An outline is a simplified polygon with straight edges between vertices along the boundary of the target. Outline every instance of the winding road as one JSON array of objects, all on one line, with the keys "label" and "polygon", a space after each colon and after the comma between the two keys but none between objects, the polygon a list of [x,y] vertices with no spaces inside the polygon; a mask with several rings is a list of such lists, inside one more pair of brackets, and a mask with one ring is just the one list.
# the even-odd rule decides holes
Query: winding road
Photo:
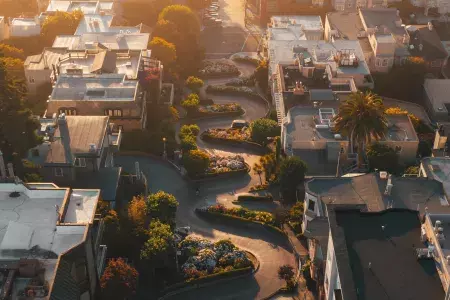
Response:
[{"label": "winding road", "polygon": [[[235,193],[248,191],[249,187],[259,182],[259,178],[251,173],[243,176],[210,181],[201,184],[200,191],[200,196],[196,196],[194,187],[184,180],[177,171],[168,164],[162,161],[146,157],[119,156],[115,160],[117,164],[122,166],[126,172],[134,172],[134,165],[137,160],[141,169],[147,177],[151,193],[162,190],[174,195],[180,203],[177,212],[177,226],[190,226],[193,234],[210,240],[231,239],[237,246],[254,254],[260,262],[260,267],[255,275],[220,283],[210,286],[178,294],[167,298],[172,300],[185,299],[224,299],[265,299],[285,284],[276,277],[279,265],[288,264],[295,266],[295,259],[288,241],[280,235],[251,224],[225,224],[200,218],[195,213],[195,208],[220,203],[230,207]],[[266,116],[267,110],[266,105],[261,101],[240,97],[211,96],[215,103],[221,103],[238,102],[246,112],[243,118],[249,121]],[[250,165],[259,160],[260,155],[231,146],[223,146],[210,144],[198,139],[198,146],[208,152],[226,156],[237,154],[244,156],[246,162]],[[232,118],[219,118],[217,119],[207,119],[196,122],[203,131],[209,128],[230,126]],[[223,84],[231,79],[230,78],[209,80],[205,84]],[[238,65],[244,75],[254,71],[254,67]]]},{"label": "winding road", "polygon": [[284,285],[277,277],[278,266],[285,264],[295,265],[295,260],[287,241],[278,234],[250,225],[225,225],[218,222],[210,222],[200,218],[194,212],[194,208],[217,203],[219,198],[233,199],[233,195],[229,193],[234,189],[245,189],[251,181],[250,176],[220,180],[202,184],[201,195],[197,197],[193,188],[182,178],[178,172],[166,163],[151,158],[123,156],[116,158],[116,162],[123,167],[125,171],[133,172],[135,160],[140,163],[140,167],[148,179],[151,192],[163,190],[174,195],[180,203],[177,212],[177,226],[190,226],[194,234],[211,240],[230,239],[239,247],[253,253],[260,262],[260,269],[252,276],[241,278],[186,292],[173,296],[167,299],[237,299],[262,299],[270,295]]}]

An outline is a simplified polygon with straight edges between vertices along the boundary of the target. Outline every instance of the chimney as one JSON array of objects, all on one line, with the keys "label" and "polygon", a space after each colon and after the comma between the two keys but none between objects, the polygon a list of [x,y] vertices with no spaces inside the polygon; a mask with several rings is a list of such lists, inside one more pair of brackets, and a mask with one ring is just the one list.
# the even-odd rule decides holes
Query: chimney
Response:
[{"label": "chimney", "polygon": [[8,163],[7,165],[9,176],[9,177],[13,178],[14,176],[14,170],[13,165],[12,163]]},{"label": "chimney", "polygon": [[433,26],[431,22],[428,22],[428,27],[429,31],[433,31]]},{"label": "chimney", "polygon": [[3,179],[7,177],[4,161],[3,154],[0,150],[0,179]]}]

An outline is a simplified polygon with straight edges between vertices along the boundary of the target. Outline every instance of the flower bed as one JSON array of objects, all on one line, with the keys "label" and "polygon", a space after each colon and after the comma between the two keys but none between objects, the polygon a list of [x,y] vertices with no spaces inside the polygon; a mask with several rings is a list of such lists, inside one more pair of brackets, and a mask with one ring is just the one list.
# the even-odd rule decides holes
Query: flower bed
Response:
[{"label": "flower bed", "polygon": [[250,187],[249,191],[252,192],[260,191],[263,190],[267,190],[269,187],[270,186],[266,183],[262,184],[258,184]]},{"label": "flower bed", "polygon": [[199,107],[199,112],[204,113],[214,113],[233,112],[241,112],[243,111],[241,106],[237,103],[230,103],[226,104],[215,104],[203,106]]},{"label": "flower bed", "polygon": [[231,62],[226,60],[218,60],[216,61],[204,61],[203,64],[202,68],[199,72],[200,76],[204,78],[213,77],[217,77],[236,76],[240,74],[240,72],[238,68]]},{"label": "flower bed", "polygon": [[241,129],[237,129],[228,128],[224,129],[209,129],[203,132],[200,136],[201,139],[210,142],[229,144],[233,144],[240,147],[246,147],[253,151],[258,151],[262,153],[266,153],[270,150],[268,148],[251,140],[250,139],[250,133],[247,128]]},{"label": "flower bed", "polygon": [[227,208],[225,206],[218,204],[220,205],[208,206],[206,211],[210,212],[239,217],[244,219],[274,226],[275,225],[275,221],[274,217],[271,213],[267,212],[250,210],[246,208],[239,207]]},{"label": "flower bed", "polygon": [[256,66],[258,66],[260,62],[261,61],[257,58],[249,56],[240,56],[236,55],[232,57],[232,60],[236,62],[247,63]]},{"label": "flower bed", "polygon": [[[233,211],[229,211],[237,208],[227,209],[225,207],[226,213],[224,213],[219,207],[222,205],[216,205],[202,208],[197,208],[196,213],[205,217],[211,217],[217,219],[222,219],[221,221],[225,220],[236,221],[247,223],[259,224],[265,228],[279,234],[286,236],[286,234],[278,227],[274,224],[269,223],[265,223],[260,219],[264,219],[266,217],[258,218],[261,220],[259,221],[254,218],[249,218],[244,215],[243,217],[238,215],[238,213],[235,214]],[[267,214],[271,215],[273,221],[273,216],[269,213],[265,212],[253,211],[249,212]],[[248,211],[248,209],[240,208],[246,210]],[[239,208],[236,209],[239,210]]]},{"label": "flower bed", "polygon": [[257,92],[248,87],[242,86],[217,85],[208,85],[206,89],[207,94],[208,93],[217,94],[224,94],[241,96],[256,97],[260,97]]},{"label": "flower bed", "polygon": [[182,272],[187,281],[204,277],[208,275],[232,271],[247,268],[253,268],[252,260],[249,258],[246,252],[239,249],[230,240],[221,240],[215,243],[209,241],[201,238],[189,236],[179,244],[179,248],[183,256],[187,258],[181,267]]},{"label": "flower bed", "polygon": [[251,77],[242,77],[233,79],[226,83],[225,85],[228,86],[243,87],[241,86],[251,87],[255,85],[255,80],[254,76],[249,76]]},{"label": "flower bed", "polygon": [[232,171],[237,171],[246,169],[246,165],[243,157],[239,155],[224,157],[212,155],[210,157],[210,165],[208,169],[207,168],[207,173],[224,173]]}]

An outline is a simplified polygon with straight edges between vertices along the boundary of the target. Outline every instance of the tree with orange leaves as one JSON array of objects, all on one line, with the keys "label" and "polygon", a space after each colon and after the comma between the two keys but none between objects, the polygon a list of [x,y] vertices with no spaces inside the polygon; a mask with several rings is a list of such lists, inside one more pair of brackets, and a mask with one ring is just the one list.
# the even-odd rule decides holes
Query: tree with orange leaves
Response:
[{"label": "tree with orange leaves", "polygon": [[130,297],[135,294],[137,286],[138,280],[139,275],[135,268],[129,265],[121,258],[111,259],[108,264],[101,278],[100,283],[102,289],[102,293],[103,299],[114,300],[121,300],[126,299]]}]

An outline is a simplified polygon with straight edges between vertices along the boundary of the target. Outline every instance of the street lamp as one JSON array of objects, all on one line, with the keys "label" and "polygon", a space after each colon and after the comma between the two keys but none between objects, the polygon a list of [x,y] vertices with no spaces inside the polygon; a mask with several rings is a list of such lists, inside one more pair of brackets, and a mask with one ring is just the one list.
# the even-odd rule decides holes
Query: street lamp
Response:
[{"label": "street lamp", "polygon": [[166,159],[167,158],[166,143],[166,139],[164,136],[163,139],[162,138],[164,144],[163,157],[164,158]]}]

